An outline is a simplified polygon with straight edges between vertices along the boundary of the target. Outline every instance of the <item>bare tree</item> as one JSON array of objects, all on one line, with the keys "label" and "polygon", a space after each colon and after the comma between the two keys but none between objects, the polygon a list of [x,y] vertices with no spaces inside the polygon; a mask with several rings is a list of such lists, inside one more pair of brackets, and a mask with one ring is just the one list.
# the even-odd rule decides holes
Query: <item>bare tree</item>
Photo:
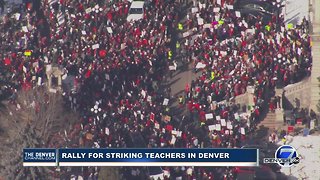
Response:
[{"label": "bare tree", "polygon": [[71,123],[71,119],[75,119],[75,115],[65,111],[63,107],[63,100],[61,95],[57,93],[49,93],[45,87],[38,87],[31,90],[19,92],[14,100],[7,103],[3,110],[0,113],[0,125],[4,132],[2,134],[0,140],[1,145],[0,150],[0,177],[2,176],[7,179],[48,179],[48,175],[54,171],[46,167],[22,167],[22,152],[23,148],[46,148],[52,134],[70,127]]}]

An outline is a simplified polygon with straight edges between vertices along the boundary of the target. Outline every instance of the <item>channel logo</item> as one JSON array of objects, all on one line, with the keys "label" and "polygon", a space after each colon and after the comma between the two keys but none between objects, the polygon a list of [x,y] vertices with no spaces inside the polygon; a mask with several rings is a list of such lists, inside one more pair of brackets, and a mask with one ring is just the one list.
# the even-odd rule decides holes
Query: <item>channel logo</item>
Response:
[{"label": "channel logo", "polygon": [[290,167],[294,165],[299,163],[300,161],[300,157],[299,159],[298,154],[295,148],[289,145],[283,145],[278,148],[275,153],[275,158],[264,158],[263,162],[266,163],[276,163],[280,165],[282,167]]}]

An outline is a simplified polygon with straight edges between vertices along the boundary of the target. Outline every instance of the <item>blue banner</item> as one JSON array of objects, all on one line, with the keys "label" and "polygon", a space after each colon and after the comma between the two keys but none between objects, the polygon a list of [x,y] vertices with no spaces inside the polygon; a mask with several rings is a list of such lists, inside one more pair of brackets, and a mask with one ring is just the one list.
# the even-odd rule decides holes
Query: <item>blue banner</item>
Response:
[{"label": "blue banner", "polygon": [[258,149],[59,149],[59,166],[74,166],[78,165],[99,166],[140,166],[177,166],[181,165],[204,166],[258,166]]},{"label": "blue banner", "polygon": [[23,165],[26,166],[259,166],[259,149],[58,149],[60,150],[52,149],[24,149],[23,156],[24,160]]}]

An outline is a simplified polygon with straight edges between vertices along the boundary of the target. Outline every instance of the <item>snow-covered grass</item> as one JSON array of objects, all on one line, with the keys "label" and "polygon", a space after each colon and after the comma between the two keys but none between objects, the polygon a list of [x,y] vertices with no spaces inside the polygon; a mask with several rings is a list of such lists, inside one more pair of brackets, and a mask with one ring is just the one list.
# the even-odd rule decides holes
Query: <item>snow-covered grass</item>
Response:
[{"label": "snow-covered grass", "polygon": [[299,164],[295,165],[290,168],[282,168],[281,170],[284,174],[289,175],[291,176],[290,180],[305,179],[316,180],[320,180],[320,136],[312,136],[310,135],[306,137],[301,136],[297,136],[293,137],[292,142],[289,143],[289,145],[293,146],[297,151],[300,157],[301,157],[300,162]]}]

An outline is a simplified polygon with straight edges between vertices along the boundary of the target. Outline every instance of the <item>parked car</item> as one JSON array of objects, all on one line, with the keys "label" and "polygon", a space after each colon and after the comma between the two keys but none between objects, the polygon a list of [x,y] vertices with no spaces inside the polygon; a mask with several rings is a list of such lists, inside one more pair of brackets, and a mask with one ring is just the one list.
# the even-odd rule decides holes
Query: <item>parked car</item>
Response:
[{"label": "parked car", "polygon": [[135,21],[143,18],[144,12],[144,6],[145,2],[143,1],[132,1],[128,14],[127,21],[131,21],[131,20]]},{"label": "parked car", "polygon": [[275,5],[274,5],[270,2],[266,1],[250,0],[238,0],[234,5],[235,10],[240,12],[243,16],[251,16],[256,19],[256,18],[261,17],[264,24],[266,24],[271,20],[273,15],[278,16],[278,15],[281,11],[281,8],[279,8]]}]

